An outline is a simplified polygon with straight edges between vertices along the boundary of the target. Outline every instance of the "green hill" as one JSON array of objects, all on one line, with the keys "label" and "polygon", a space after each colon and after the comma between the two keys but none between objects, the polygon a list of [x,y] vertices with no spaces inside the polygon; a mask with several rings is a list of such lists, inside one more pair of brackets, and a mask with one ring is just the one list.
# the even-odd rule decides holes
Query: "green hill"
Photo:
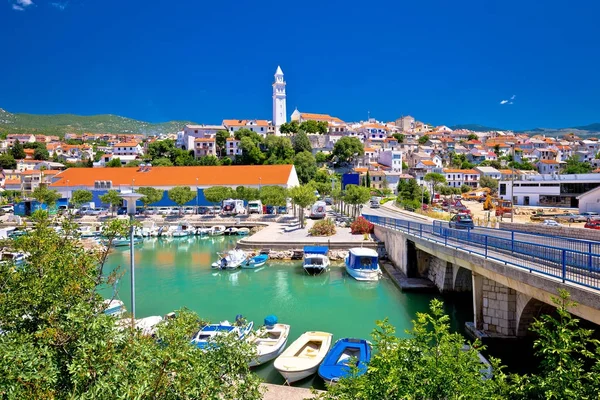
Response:
[{"label": "green hill", "polygon": [[500,131],[505,131],[506,129],[497,128],[484,126],[483,125],[475,124],[458,124],[460,125],[455,125],[449,127],[453,130],[457,130],[461,129],[474,131],[479,132]]},{"label": "green hill", "polygon": [[84,132],[101,133],[131,133],[152,135],[156,134],[173,133],[182,129],[185,124],[192,123],[188,121],[172,121],[161,123],[150,123],[109,114],[105,115],[83,116],[71,114],[41,115],[21,113],[10,113],[0,108],[0,132],[11,133],[34,133],[60,135],[67,133],[80,133]]}]

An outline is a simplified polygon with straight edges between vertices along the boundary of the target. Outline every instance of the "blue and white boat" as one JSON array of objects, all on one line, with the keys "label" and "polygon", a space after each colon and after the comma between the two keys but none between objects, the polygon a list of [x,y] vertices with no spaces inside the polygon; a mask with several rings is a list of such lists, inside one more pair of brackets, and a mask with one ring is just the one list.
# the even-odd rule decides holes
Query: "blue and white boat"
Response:
[{"label": "blue and white boat", "polygon": [[303,250],[304,250],[303,261],[303,267],[305,271],[309,274],[314,275],[320,274],[327,270],[330,264],[330,259],[329,261],[328,254],[329,250],[327,246],[305,246]]},{"label": "blue and white boat", "polygon": [[233,335],[238,340],[242,340],[248,336],[252,332],[253,326],[253,321],[247,322],[242,315],[236,315],[236,322],[232,325],[228,320],[222,321],[218,324],[210,324],[205,326],[195,334],[191,341],[192,344],[201,349],[207,349],[211,346],[214,346],[215,341],[218,336]]},{"label": "blue and white boat", "polygon": [[104,309],[104,313],[107,315],[117,317],[121,317],[126,311],[125,305],[121,300],[113,299],[107,299],[103,301]]},{"label": "blue and white boat", "polygon": [[375,250],[366,248],[351,248],[345,261],[346,267],[346,272],[358,281],[377,281],[382,274],[378,262],[378,254]]},{"label": "blue and white boat", "polygon": [[249,366],[251,367],[263,364],[278,357],[283,351],[287,343],[290,330],[290,325],[278,323],[277,317],[273,315],[268,315],[264,321],[264,326],[258,329],[257,331],[250,334],[247,340],[256,346],[256,356],[250,361]]},{"label": "blue and white boat", "polygon": [[345,338],[338,340],[327,354],[319,367],[318,372],[319,376],[327,383],[332,384],[336,383],[341,377],[347,377],[351,375],[351,363],[354,362],[358,370],[358,375],[364,374],[367,370],[367,366],[371,359],[371,344],[367,341],[363,339]]},{"label": "blue and white boat", "polygon": [[[130,239],[128,238],[114,238],[111,243],[113,247],[129,247],[130,245]],[[139,238],[134,238],[134,246],[143,242],[143,240]],[[104,244],[107,245],[109,244],[108,241],[105,241]]]},{"label": "blue and white boat", "polygon": [[247,258],[246,254],[243,250],[237,249],[233,249],[224,254],[220,253],[216,253],[219,255],[219,260],[211,264],[212,269],[234,270],[241,266],[245,262]]},{"label": "blue and white boat", "polygon": [[241,268],[244,269],[252,269],[257,268],[262,266],[266,263],[269,258],[270,257],[266,254],[260,254],[253,257],[248,258],[241,264]]}]

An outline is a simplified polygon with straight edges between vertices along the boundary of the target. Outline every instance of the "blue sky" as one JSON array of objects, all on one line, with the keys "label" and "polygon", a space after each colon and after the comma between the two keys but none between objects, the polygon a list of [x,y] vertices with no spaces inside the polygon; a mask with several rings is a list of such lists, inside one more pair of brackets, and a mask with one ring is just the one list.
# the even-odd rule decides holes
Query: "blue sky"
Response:
[{"label": "blue sky", "polygon": [[281,65],[288,85],[288,115],[297,106],[301,111],[327,113],[348,120],[366,119],[368,111],[376,119],[389,120],[408,114],[432,124],[476,123],[515,129],[573,126],[600,121],[600,34],[597,28],[600,1],[581,0],[576,2],[519,0],[403,1],[274,1],[40,0],[0,0],[0,35],[3,39],[0,67],[0,107],[12,112],[97,114],[111,113],[154,122],[178,119],[214,124],[225,118],[250,118],[271,119],[271,84],[277,65]]}]

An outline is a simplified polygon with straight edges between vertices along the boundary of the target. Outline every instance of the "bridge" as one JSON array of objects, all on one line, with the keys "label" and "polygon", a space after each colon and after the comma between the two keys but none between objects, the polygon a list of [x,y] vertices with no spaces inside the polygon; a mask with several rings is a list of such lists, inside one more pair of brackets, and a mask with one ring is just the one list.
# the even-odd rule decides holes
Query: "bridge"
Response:
[{"label": "bridge", "polygon": [[517,337],[527,335],[530,324],[542,313],[554,312],[552,297],[557,297],[559,288],[567,290],[579,305],[570,310],[574,315],[600,325],[600,246],[599,242],[489,228],[451,229],[445,221],[424,222],[405,215],[400,215],[382,210],[365,211],[364,217],[375,225],[375,236],[385,243],[388,256],[401,271],[409,277],[425,277],[433,281],[441,292],[460,292],[469,291],[473,292],[474,332],[477,336]]}]

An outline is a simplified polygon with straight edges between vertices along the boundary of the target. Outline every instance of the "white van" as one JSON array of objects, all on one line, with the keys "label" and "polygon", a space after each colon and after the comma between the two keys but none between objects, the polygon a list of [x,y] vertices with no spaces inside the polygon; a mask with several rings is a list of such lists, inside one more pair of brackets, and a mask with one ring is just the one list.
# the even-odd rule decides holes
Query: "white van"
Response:
[{"label": "white van", "polygon": [[249,201],[247,206],[248,214],[262,214],[263,212],[263,206],[261,201],[260,200],[256,200],[254,201]]},{"label": "white van", "polygon": [[245,209],[243,200],[233,199],[223,200],[222,207],[222,214],[226,215],[230,215],[245,214],[247,210]]},{"label": "white van", "polygon": [[326,217],[326,203],[323,201],[316,201],[311,208],[310,217],[312,219],[321,219]]}]

